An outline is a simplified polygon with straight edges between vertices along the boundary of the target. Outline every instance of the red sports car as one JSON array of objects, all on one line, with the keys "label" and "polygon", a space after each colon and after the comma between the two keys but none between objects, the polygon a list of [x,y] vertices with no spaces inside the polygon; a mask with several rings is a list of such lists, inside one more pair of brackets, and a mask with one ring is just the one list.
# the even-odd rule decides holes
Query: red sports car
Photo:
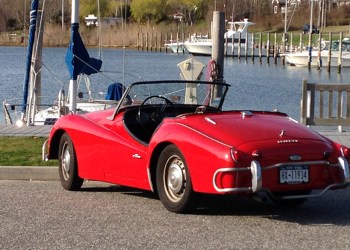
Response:
[{"label": "red sports car", "polygon": [[59,159],[59,175],[63,187],[68,190],[80,190],[84,179],[103,181],[157,192],[164,207],[173,212],[184,213],[195,209],[202,194],[231,195],[243,195],[255,197],[267,197],[279,204],[290,205],[302,204],[307,198],[321,195],[327,190],[347,187],[350,180],[348,161],[350,157],[349,149],[330,140],[300,124],[284,113],[260,111],[236,110],[225,111],[222,109],[225,96],[230,85],[223,83],[184,81],[157,81],[132,83],[124,92],[116,107],[112,109],[80,115],[72,114],[60,118],[55,124],[50,134],[47,150],[47,159]]}]

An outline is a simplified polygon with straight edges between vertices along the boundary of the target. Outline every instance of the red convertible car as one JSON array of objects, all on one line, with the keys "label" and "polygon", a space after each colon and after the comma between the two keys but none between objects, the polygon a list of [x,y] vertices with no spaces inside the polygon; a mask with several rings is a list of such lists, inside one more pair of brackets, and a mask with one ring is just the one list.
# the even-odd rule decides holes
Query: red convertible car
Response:
[{"label": "red convertible car", "polygon": [[285,114],[277,112],[238,110],[223,111],[223,102],[230,85],[225,83],[178,81],[157,81],[132,83],[124,92],[115,108],[81,115],[75,114],[66,115],[57,121],[51,131],[46,151],[48,159],[59,159],[59,179],[66,190],[80,190],[84,179],[102,181],[156,192],[165,208],[175,213],[186,213],[196,208],[200,197],[204,194],[229,195],[241,195],[270,198],[274,202],[284,205],[298,205],[310,197],[314,197],[324,194],[327,190],[347,187],[350,181],[349,168],[350,150],[346,147],[338,144],[300,124]]}]

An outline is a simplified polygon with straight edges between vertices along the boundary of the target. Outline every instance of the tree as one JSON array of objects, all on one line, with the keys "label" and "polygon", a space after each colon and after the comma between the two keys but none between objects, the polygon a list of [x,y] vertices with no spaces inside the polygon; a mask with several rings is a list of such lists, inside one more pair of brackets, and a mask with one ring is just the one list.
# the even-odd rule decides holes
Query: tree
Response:
[{"label": "tree", "polygon": [[130,7],[131,9],[132,17],[138,22],[148,21],[152,20],[156,22],[158,22],[164,19],[166,15],[165,8],[166,4],[164,0],[133,0]]}]

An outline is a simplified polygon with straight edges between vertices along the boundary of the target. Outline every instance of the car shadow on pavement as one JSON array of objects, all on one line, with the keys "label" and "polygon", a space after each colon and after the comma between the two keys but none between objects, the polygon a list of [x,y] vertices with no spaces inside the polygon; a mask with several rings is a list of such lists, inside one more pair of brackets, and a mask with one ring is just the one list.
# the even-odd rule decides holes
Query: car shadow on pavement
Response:
[{"label": "car shadow on pavement", "polygon": [[306,225],[327,225],[350,226],[350,206],[348,205],[350,193],[350,189],[344,189],[346,190],[331,191],[321,197],[311,198],[304,203],[298,206],[283,206],[276,204],[269,200],[260,202],[246,197],[228,196],[208,196],[202,201],[201,206],[197,209],[196,214],[210,215],[215,216],[258,216],[273,220],[286,221]]},{"label": "car shadow on pavement", "polygon": [[[311,198],[304,203],[298,206],[287,207],[278,205],[269,200],[259,201],[243,196],[226,196],[204,195],[200,196],[200,202],[198,208],[191,214],[195,215],[218,216],[254,216],[261,217],[273,220],[293,222],[303,225],[327,225],[350,226],[350,207],[348,203],[350,199],[350,188],[342,190],[330,191],[321,197]],[[155,200],[159,199],[157,194],[152,192],[133,188],[105,183],[101,185],[90,185],[81,189],[84,192],[116,192],[125,195],[137,196]],[[162,206],[161,202],[159,200],[159,206]]]}]

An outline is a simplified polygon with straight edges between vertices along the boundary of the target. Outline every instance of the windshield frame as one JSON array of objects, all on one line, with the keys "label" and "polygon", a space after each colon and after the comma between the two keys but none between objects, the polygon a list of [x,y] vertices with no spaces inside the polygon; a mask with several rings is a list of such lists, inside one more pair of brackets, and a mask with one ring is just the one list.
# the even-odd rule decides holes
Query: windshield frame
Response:
[{"label": "windshield frame", "polygon": [[216,82],[204,81],[199,81],[177,80],[159,80],[157,81],[143,81],[135,82],[129,85],[124,92],[113,113],[108,119],[113,120],[119,112],[125,108],[126,108],[123,104],[129,101],[130,99],[129,95],[134,87],[138,85],[145,85],[164,84],[168,84],[166,83],[173,84],[202,84],[216,86],[221,86],[222,88],[222,95],[218,104],[217,109],[221,111],[225,98],[230,86],[232,85],[225,83],[227,82],[222,82],[214,81]]}]

